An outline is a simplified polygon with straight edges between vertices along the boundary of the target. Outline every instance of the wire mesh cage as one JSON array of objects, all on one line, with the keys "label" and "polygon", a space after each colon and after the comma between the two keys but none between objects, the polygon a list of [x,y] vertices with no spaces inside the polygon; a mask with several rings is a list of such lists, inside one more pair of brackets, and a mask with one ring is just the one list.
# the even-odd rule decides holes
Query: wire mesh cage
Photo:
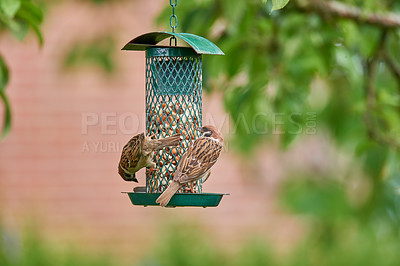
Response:
[{"label": "wire mesh cage", "polygon": [[[146,169],[146,193],[140,192],[127,192],[133,205],[157,205],[156,199],[168,186],[174,176],[175,170],[183,154],[192,142],[199,137],[199,133],[196,129],[202,126],[202,54],[218,54],[223,55],[222,51],[214,44],[208,40],[199,36],[187,33],[153,32],[138,36],[124,46],[122,50],[133,50],[146,51],[146,94],[145,98],[146,112],[146,135],[158,139],[177,134],[181,135],[182,140],[179,146],[173,147],[167,147],[155,152],[153,160],[156,165],[156,169]],[[216,207],[224,194],[217,193],[203,193],[201,180],[184,185],[172,198],[168,205],[173,207],[179,206]],[[169,37],[178,38],[184,41],[189,47],[175,46],[159,46],[155,44]]]},{"label": "wire mesh cage", "polygon": [[[150,48],[146,50],[146,131],[147,135],[162,138],[180,133],[183,139],[179,147],[167,147],[160,150],[155,153],[153,161],[156,163],[158,170],[154,171],[147,169],[146,176],[146,189],[148,193],[155,193],[164,191],[172,180],[174,175],[176,166],[189,145],[199,134],[196,128],[202,126],[202,56],[194,52],[193,49],[184,47],[166,47],[161,48]],[[203,188],[200,180],[193,183],[193,188],[186,185],[177,192],[181,193],[201,193]]]}]

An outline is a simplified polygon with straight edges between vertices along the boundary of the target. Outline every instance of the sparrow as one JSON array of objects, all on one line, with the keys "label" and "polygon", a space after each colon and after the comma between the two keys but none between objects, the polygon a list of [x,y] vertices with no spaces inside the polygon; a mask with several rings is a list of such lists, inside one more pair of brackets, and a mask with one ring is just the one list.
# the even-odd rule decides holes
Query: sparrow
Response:
[{"label": "sparrow", "polygon": [[153,168],[157,166],[152,160],[153,155],[153,151],[166,147],[171,146],[175,146],[179,145],[181,141],[180,134],[175,135],[161,139],[152,139],[142,133],[131,138],[128,142],[123,148],[120,160],[118,167],[118,172],[121,177],[126,181],[138,182],[135,173],[144,167],[149,167]]},{"label": "sparrow", "polygon": [[172,183],[167,188],[157,199],[156,202],[160,204],[160,206],[165,207],[169,202],[172,197],[185,183],[192,182],[202,179],[204,181],[210,176],[210,168],[214,165],[218,158],[223,147],[223,136],[214,126],[208,125],[197,129],[202,135],[197,139],[192,144],[183,155],[177,166]]}]

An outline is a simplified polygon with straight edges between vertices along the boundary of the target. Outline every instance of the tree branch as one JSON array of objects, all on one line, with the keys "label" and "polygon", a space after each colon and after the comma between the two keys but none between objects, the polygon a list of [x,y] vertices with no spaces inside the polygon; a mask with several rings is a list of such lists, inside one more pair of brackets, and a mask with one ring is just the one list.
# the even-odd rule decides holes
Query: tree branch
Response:
[{"label": "tree branch", "polygon": [[400,86],[400,69],[398,65],[395,62],[388,54],[389,53],[385,52],[383,54],[383,58],[389,68],[390,69],[397,80]]},{"label": "tree branch", "polygon": [[308,0],[297,0],[296,2],[300,8],[319,13],[334,16],[350,19],[359,22],[367,23],[381,27],[388,28],[400,27],[400,14],[391,12],[383,13],[363,11],[362,9],[354,6],[335,1]]},{"label": "tree branch", "polygon": [[374,119],[373,111],[376,107],[376,94],[374,86],[375,75],[376,71],[375,68],[379,58],[384,53],[385,49],[385,45],[388,37],[388,31],[386,28],[382,33],[381,37],[377,45],[374,53],[372,57],[366,60],[364,64],[364,86],[366,101],[366,109],[364,115],[364,122],[366,126],[368,136],[373,140],[379,144],[392,147],[396,149],[400,149],[400,143],[396,139],[382,133],[379,129],[378,123]]}]

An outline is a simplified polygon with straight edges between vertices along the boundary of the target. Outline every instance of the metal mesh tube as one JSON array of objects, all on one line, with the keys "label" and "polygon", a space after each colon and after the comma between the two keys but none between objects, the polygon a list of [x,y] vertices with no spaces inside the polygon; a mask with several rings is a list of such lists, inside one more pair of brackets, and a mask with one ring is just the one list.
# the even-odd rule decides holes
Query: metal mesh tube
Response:
[{"label": "metal mesh tube", "polygon": [[[157,171],[146,170],[146,187],[148,193],[155,193],[164,191],[172,180],[177,166],[181,157],[191,143],[199,136],[196,128],[202,126],[202,57],[193,51],[193,49],[184,47],[159,47],[146,49],[146,131],[147,135],[157,138],[162,138],[179,133],[183,136],[183,140],[179,147],[167,147],[155,152],[153,159],[157,166]],[[202,186],[201,181],[194,182],[194,193],[202,193]],[[190,193],[189,184],[178,190],[178,193]]]}]

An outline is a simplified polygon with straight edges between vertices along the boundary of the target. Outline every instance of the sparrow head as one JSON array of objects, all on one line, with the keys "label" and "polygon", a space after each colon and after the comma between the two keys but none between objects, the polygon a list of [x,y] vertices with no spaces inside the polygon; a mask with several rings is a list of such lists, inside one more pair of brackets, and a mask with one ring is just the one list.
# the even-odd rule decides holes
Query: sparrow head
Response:
[{"label": "sparrow head", "polygon": [[132,174],[130,173],[125,172],[122,168],[120,164],[118,167],[118,172],[121,177],[126,181],[132,181],[138,183],[138,181],[136,177],[135,178],[135,173]]},{"label": "sparrow head", "polygon": [[219,141],[221,143],[223,143],[223,137],[222,135],[216,127],[211,125],[207,125],[202,127],[197,128],[198,131],[200,131],[202,137],[205,137],[212,138]]}]

